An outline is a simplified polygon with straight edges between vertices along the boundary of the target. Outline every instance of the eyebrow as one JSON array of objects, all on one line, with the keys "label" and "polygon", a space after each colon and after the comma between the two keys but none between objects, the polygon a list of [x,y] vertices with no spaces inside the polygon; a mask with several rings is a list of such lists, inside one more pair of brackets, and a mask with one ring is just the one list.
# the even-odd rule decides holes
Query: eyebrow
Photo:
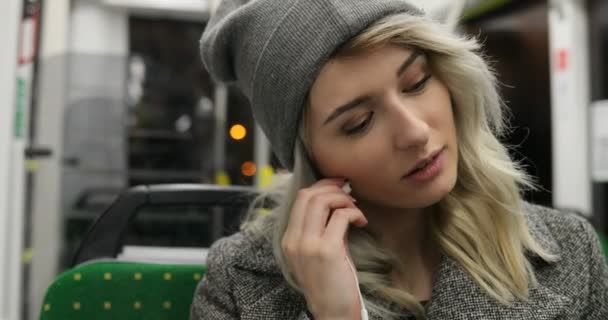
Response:
[{"label": "eyebrow", "polygon": [[369,97],[360,97],[344,105],[339,107],[327,118],[323,124],[324,125],[328,123],[344,113],[361,105],[362,104],[367,102],[371,100],[371,98]]},{"label": "eyebrow", "polygon": [[[359,106],[371,100],[370,96],[363,96],[356,99],[350,102],[335,109],[329,117],[324,121],[323,125],[325,125],[333,120],[342,114]],[[414,50],[410,55],[399,68],[396,73],[397,77],[400,77],[413,63],[420,54],[419,50]]]},{"label": "eyebrow", "polygon": [[413,51],[409,57],[406,60],[400,67],[397,72],[397,77],[400,77],[413,63],[421,54],[420,51],[416,50],[413,50]]}]

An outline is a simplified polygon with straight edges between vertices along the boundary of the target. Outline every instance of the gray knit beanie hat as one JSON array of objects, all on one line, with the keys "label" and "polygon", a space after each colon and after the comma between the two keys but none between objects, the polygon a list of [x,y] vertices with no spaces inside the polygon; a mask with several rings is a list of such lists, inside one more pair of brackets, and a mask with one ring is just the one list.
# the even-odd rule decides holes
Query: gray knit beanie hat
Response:
[{"label": "gray knit beanie hat", "polygon": [[215,80],[235,84],[249,100],[255,118],[270,141],[274,151],[281,164],[291,171],[294,165],[293,153],[297,135],[298,125],[308,92],[318,72],[334,51],[374,22],[388,15],[405,12],[414,15],[422,15],[422,11],[402,0],[222,0],[203,33],[200,45],[204,65]]}]

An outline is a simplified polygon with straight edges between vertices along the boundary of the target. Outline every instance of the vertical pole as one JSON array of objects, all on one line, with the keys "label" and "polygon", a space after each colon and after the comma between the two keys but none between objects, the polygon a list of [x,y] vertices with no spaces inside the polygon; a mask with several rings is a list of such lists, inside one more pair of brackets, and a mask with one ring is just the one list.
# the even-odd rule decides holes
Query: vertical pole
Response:
[{"label": "vertical pole", "polygon": [[56,275],[60,255],[61,231],[61,170],[64,110],[66,105],[67,71],[67,52],[70,18],[70,0],[47,0],[42,2],[42,12],[39,56],[36,91],[37,101],[37,111],[32,121],[36,133],[31,144],[48,147],[52,152],[51,156],[38,162],[32,183],[31,212],[31,242],[32,258],[29,268],[29,283],[27,288],[28,312],[28,320],[38,319],[46,289]]},{"label": "vertical pole", "polygon": [[553,181],[553,205],[558,208],[576,209],[589,217],[591,214],[591,186],[589,146],[589,129],[588,112],[590,103],[589,76],[589,48],[586,4],[585,0],[551,0],[549,4],[549,39],[551,71],[551,101]]},{"label": "vertical pole", "polygon": [[214,168],[217,175],[225,170],[225,150],[227,111],[228,95],[228,90],[226,86],[222,84],[217,84],[215,89],[214,98],[214,120],[215,124],[214,137]]},{"label": "vertical pole", "polygon": [[263,187],[266,183],[265,179],[268,179],[266,170],[270,167],[270,145],[268,140],[264,134],[261,128],[256,123],[255,128],[254,147],[254,151],[255,163],[257,167],[255,178],[255,186],[259,187]]},{"label": "vertical pole", "polygon": [[[225,171],[225,151],[227,111],[228,97],[228,88],[222,84],[217,84],[215,88],[214,99],[214,121],[215,125],[214,136],[214,161],[215,179],[217,184],[230,184]],[[224,216],[223,209],[217,207],[213,209],[213,214],[211,227],[212,239],[216,239],[220,238],[224,229]]]},{"label": "vertical pole", "polygon": [[19,32],[23,5],[23,1],[0,1],[0,39],[3,39],[3,47],[0,51],[0,100],[0,263],[0,319],[17,320],[21,309],[21,303],[14,300],[14,296],[20,297],[21,271],[21,259],[22,227],[14,228],[23,217],[23,211],[16,213],[14,204],[19,203],[21,198],[13,199],[15,178],[12,174],[14,167],[14,162],[19,156],[13,154],[16,141],[16,115],[18,46]]}]

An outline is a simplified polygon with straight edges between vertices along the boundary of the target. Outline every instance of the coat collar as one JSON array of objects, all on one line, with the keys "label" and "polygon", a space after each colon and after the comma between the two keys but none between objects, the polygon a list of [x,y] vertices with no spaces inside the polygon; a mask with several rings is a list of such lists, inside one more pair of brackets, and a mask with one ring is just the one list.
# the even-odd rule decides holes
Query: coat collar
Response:
[{"label": "coat collar", "polygon": [[[543,219],[543,215],[547,213],[548,208],[543,207],[524,202],[522,208],[523,213],[530,233],[537,243],[549,253],[558,257],[554,262],[558,262],[560,260],[561,250],[559,244],[550,231],[546,223]],[[540,258],[537,254],[528,252],[528,257]],[[544,262],[550,264],[553,262],[546,261]]]},{"label": "coat collar", "polygon": [[[530,290],[530,295],[528,301],[519,301],[510,307],[502,306],[484,292],[458,262],[448,256],[444,256],[434,282],[431,300],[427,306],[428,319],[541,319],[552,319],[567,312],[568,308],[572,303],[571,299],[556,293],[549,287],[542,283]],[[280,276],[281,272],[273,256],[271,243],[267,237],[243,233],[249,240],[243,242],[242,250],[244,254],[237,255],[241,258],[236,261],[237,267],[256,272],[271,275]],[[524,203],[523,210],[531,236],[537,241],[539,245],[552,254],[559,256],[561,249],[558,243],[543,220],[544,208]],[[544,260],[536,254],[528,252],[528,256],[535,268],[537,273],[550,272],[559,259],[553,262]],[[280,286],[267,296],[267,299],[278,294],[277,298],[285,295],[285,289]],[[364,291],[366,298],[382,302]]]}]

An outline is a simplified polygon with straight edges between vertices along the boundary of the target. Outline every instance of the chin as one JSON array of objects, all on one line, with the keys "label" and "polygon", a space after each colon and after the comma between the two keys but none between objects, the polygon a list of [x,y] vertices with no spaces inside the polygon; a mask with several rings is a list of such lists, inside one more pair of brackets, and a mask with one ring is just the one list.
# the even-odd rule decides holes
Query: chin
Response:
[{"label": "chin", "polygon": [[446,197],[450,192],[442,192],[440,193],[429,193],[422,195],[417,196],[415,199],[410,199],[405,203],[402,204],[401,207],[408,208],[425,208],[430,207],[438,203]]},{"label": "chin", "polygon": [[446,197],[454,188],[456,184],[456,174],[445,176],[428,188],[420,189],[413,193],[412,196],[402,197],[399,202],[401,202],[401,207],[408,208],[424,208],[432,206],[438,203]]}]

